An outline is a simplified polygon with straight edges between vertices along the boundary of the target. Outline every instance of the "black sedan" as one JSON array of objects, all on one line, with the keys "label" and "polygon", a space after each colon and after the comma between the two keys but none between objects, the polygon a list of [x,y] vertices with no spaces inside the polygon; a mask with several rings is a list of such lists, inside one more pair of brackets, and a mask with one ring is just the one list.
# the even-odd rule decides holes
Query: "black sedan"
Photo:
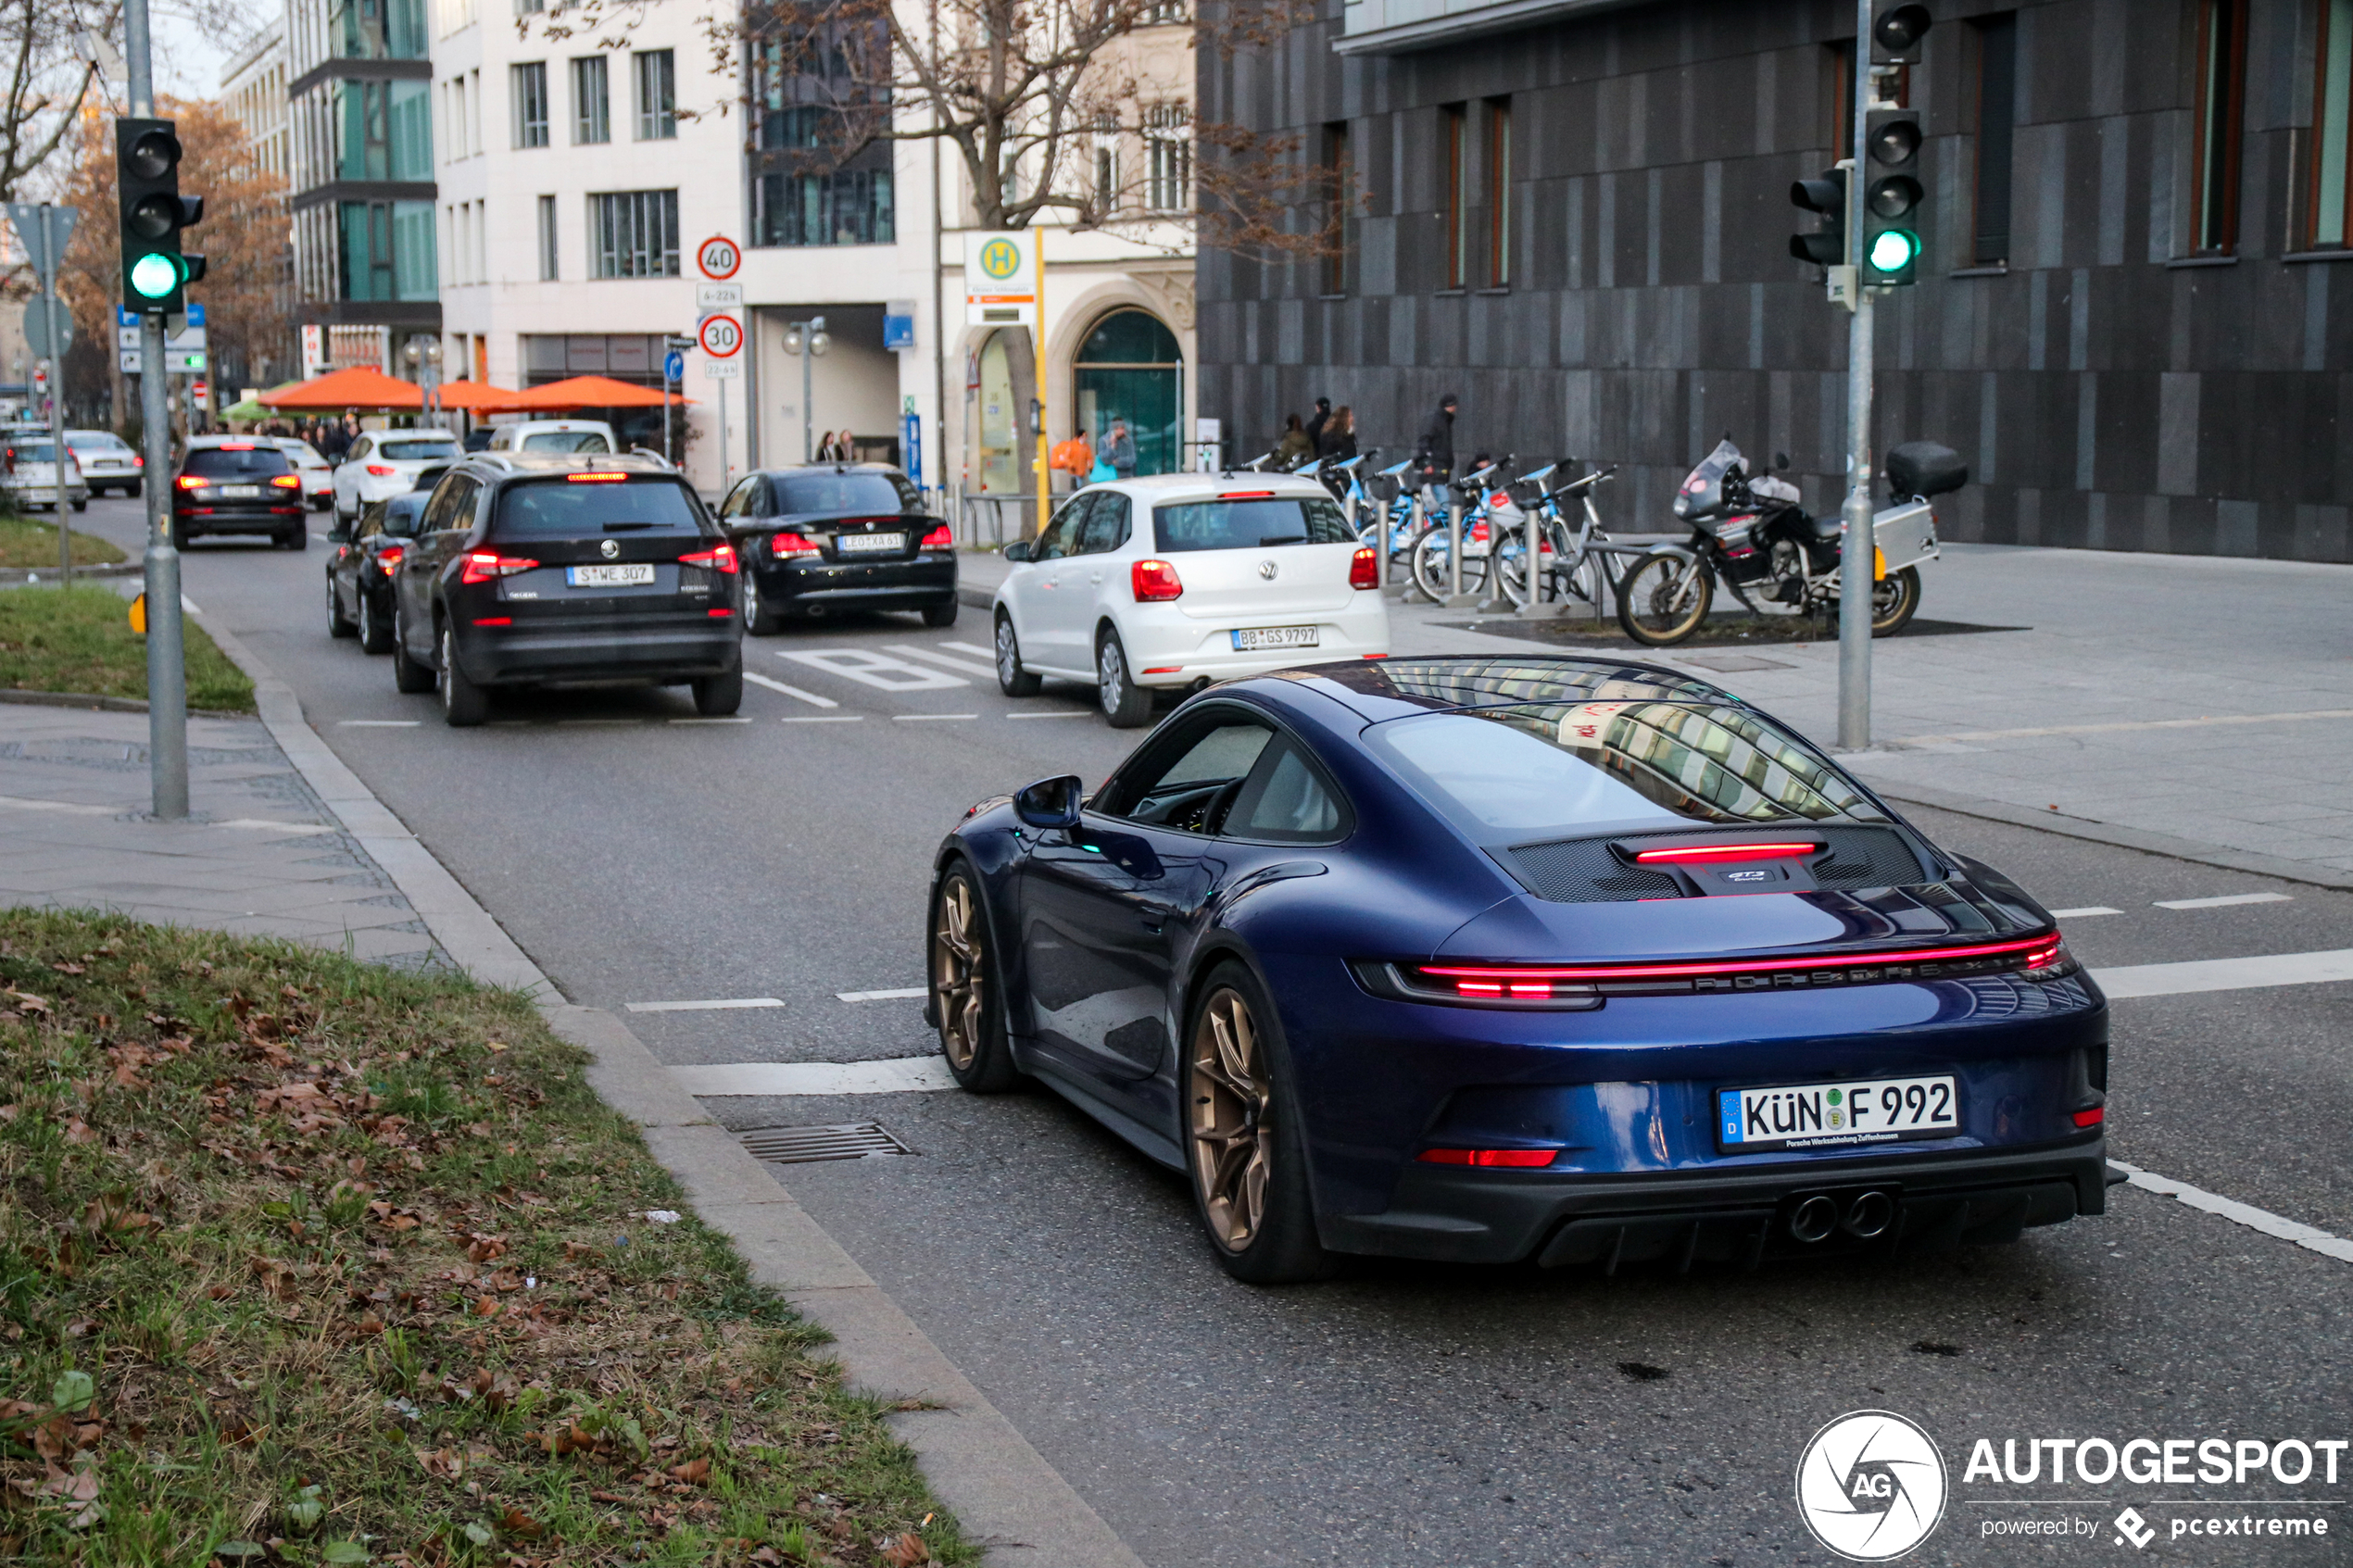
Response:
[{"label": "black sedan", "polygon": [[843,463],[774,469],[749,474],[729,493],[721,508],[721,521],[743,558],[746,630],[760,634],[774,633],[787,617],[816,617],[875,610],[919,610],[929,627],[950,627],[958,617],[957,564],[951,528],[926,512],[921,492],[902,472],[887,465]]},{"label": "black sedan", "polygon": [[366,654],[389,654],[393,645],[393,600],[392,575],[415,535],[429,491],[421,490],[365,505],[356,531],[339,523],[328,535],[333,546],[326,565],[327,624],[331,637],[358,637]]},{"label": "black sedan", "polygon": [[269,534],[282,548],[306,549],[308,536],[302,481],[285,453],[262,437],[199,436],[191,439],[171,493],[170,536],[175,548],[183,548],[195,537],[210,534]]}]

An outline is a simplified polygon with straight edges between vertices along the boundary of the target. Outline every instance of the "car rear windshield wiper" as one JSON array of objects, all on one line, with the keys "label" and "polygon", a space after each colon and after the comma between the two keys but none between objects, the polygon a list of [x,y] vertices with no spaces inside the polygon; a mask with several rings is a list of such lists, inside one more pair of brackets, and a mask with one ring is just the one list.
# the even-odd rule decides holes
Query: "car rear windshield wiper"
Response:
[{"label": "car rear windshield wiper", "polygon": [[658,526],[655,522],[645,521],[609,521],[602,524],[603,531],[608,533],[648,530]]}]

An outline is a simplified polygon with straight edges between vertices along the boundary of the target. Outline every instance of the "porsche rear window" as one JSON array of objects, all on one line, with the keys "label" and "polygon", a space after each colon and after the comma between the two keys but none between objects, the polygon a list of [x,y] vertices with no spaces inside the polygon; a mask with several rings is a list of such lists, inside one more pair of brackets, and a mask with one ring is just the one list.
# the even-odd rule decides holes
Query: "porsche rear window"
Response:
[{"label": "porsche rear window", "polygon": [[568,478],[534,481],[510,486],[500,495],[491,536],[497,539],[598,537],[609,533],[700,533],[702,526],[698,509],[683,484],[669,476],[650,476],[621,482],[573,482]]},{"label": "porsche rear window", "polygon": [[1375,725],[1368,736],[1428,797],[1480,842],[1497,843],[1603,828],[1789,822],[1883,822],[1888,819],[1843,775],[1795,737],[1744,707],[1687,702],[1609,701],[1536,705],[1427,715]]},{"label": "porsche rear window", "polygon": [[1327,497],[1285,497],[1263,499],[1196,501],[1158,506],[1153,512],[1156,549],[1161,554],[1262,547],[1284,545],[1348,543],[1354,539],[1338,505]]}]

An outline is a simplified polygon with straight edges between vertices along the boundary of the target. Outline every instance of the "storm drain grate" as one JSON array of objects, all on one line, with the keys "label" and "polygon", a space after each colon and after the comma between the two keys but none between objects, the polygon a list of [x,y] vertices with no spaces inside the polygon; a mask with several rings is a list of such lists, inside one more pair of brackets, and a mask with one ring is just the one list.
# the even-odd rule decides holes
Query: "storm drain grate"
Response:
[{"label": "storm drain grate", "polygon": [[739,1141],[757,1159],[765,1162],[794,1163],[855,1160],[876,1157],[908,1155],[914,1152],[877,1123],[764,1129],[742,1134]]}]

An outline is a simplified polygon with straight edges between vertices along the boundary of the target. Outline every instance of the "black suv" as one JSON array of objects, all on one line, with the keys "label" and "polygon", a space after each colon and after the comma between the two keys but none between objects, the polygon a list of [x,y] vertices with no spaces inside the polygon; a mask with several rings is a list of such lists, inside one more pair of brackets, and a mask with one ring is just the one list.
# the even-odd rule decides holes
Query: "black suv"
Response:
[{"label": "black suv", "polygon": [[879,610],[920,610],[928,627],[952,626],[958,615],[958,563],[950,525],[926,514],[921,492],[897,469],[882,464],[820,464],[755,471],[732,489],[721,505],[721,522],[743,557],[746,628],[756,635],[771,633],[786,618]]},{"label": "black suv", "polygon": [[393,660],[396,684],[404,693],[438,689],[450,725],[482,723],[490,687],[635,680],[691,686],[698,711],[709,717],[733,714],[743,694],[736,551],[683,478],[661,461],[626,456],[502,453],[467,456],[436,483],[395,572]]},{"label": "black suv", "polygon": [[308,546],[307,510],[301,480],[285,453],[265,437],[199,436],[191,439],[171,492],[170,534],[173,546],[183,549],[191,539],[205,534],[270,534],[281,547],[300,550]]}]

